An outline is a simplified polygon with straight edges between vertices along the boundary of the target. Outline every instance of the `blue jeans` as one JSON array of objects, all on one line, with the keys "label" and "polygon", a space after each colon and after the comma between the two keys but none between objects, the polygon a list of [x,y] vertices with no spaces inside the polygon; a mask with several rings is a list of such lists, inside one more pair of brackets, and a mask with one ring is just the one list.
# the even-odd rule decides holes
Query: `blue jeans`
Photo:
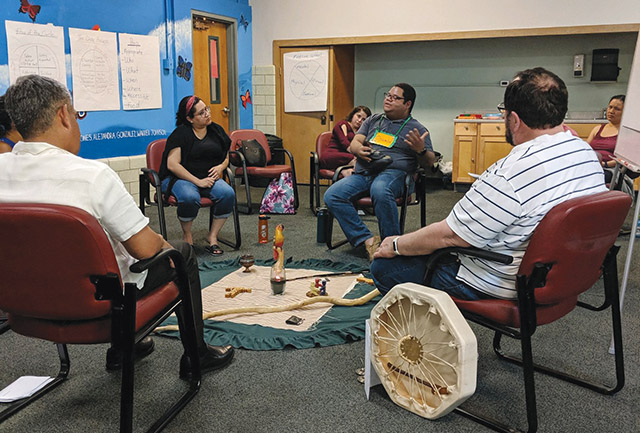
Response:
[{"label": "blue jeans", "polygon": [[[228,217],[232,213],[235,202],[235,193],[232,187],[223,180],[217,180],[211,188],[200,188],[191,182],[179,178],[172,187],[171,193],[176,199],[178,203],[177,210],[178,219],[184,222],[188,222],[195,219],[200,208],[200,197],[208,197],[214,202],[214,218],[220,219]],[[170,181],[170,177],[166,177],[162,182],[162,192],[166,192]]]},{"label": "blue jeans", "polygon": [[[350,243],[354,246],[360,245],[367,239],[373,236],[358,214],[353,202],[367,195],[371,196],[381,238],[400,234],[399,218],[396,199],[402,196],[404,188],[404,183],[406,172],[395,169],[387,169],[375,176],[368,176],[356,174],[346,177],[331,185],[324,195],[324,201],[331,213],[335,217]],[[413,179],[410,187],[413,191]]]},{"label": "blue jeans", "polygon": [[[370,270],[377,288],[384,295],[397,284],[409,282],[424,285],[424,278],[428,256],[400,256],[387,259],[383,258],[375,259],[371,264]],[[441,290],[456,298],[464,300],[495,299],[456,279],[460,263],[456,260],[448,263],[438,265],[434,272],[430,287]]]}]

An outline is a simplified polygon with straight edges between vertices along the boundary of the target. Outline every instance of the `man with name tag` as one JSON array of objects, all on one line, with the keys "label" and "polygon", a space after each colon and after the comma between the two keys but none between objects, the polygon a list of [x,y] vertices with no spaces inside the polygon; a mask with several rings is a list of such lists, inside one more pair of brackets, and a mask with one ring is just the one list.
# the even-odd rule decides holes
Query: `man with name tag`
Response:
[{"label": "man with name tag", "polygon": [[[375,114],[367,118],[357,132],[348,150],[357,157],[354,174],[331,185],[324,195],[324,202],[340,225],[352,246],[364,245],[370,261],[383,238],[401,234],[396,199],[402,196],[405,176],[416,172],[418,165],[425,167],[433,165],[435,158],[428,130],[410,114],[415,104],[416,94],[415,90],[411,85],[404,83],[397,83],[384,95],[383,114]],[[367,195],[371,196],[379,230],[380,236],[374,236],[359,216],[353,202]]]},{"label": "man with name tag", "polygon": [[376,286],[384,294],[397,284],[405,282],[423,283],[428,255],[438,249],[455,246],[466,247],[471,246],[512,256],[514,260],[509,266],[462,255],[436,268],[430,285],[460,299],[473,300],[488,298],[516,299],[515,285],[516,275],[533,231],[549,210],[566,200],[590,194],[606,191],[602,168],[596,155],[585,141],[563,130],[562,123],[568,108],[568,93],[565,84],[557,75],[540,67],[519,72],[506,89],[503,103],[499,107],[504,117],[506,141],[514,146],[508,155],[491,166],[483,173],[445,219],[408,234],[386,238],[375,253],[371,269]]}]

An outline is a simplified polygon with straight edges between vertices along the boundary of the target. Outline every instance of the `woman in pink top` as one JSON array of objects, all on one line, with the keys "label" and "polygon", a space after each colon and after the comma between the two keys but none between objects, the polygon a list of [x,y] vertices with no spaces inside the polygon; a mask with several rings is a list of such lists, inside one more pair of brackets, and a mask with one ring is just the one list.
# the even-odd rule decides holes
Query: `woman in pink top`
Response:
[{"label": "woman in pink top", "polygon": [[598,154],[603,167],[615,167],[615,162],[613,159],[613,152],[614,152],[624,107],[625,95],[615,95],[610,99],[606,116],[609,123],[594,127],[586,141],[587,141]]}]

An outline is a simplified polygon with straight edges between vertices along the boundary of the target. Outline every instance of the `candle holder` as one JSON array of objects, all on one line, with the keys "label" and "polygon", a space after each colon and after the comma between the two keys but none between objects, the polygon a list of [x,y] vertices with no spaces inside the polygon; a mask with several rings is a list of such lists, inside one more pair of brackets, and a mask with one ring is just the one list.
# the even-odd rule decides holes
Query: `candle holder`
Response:
[{"label": "candle holder", "polygon": [[254,265],[255,261],[254,256],[252,255],[241,255],[239,263],[246,269],[242,272],[247,273],[251,272],[250,267]]}]

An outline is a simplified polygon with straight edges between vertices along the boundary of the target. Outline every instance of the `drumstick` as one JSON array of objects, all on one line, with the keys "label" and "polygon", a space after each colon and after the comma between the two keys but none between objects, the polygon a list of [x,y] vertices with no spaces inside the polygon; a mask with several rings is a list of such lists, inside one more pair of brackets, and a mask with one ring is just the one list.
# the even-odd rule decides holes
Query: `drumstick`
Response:
[{"label": "drumstick", "polygon": [[342,276],[346,275],[357,274],[367,271],[367,269],[362,269],[364,270],[354,271],[349,271],[338,273],[327,273],[304,276],[292,278],[287,278],[286,281],[292,281],[311,278],[329,277],[332,276]]}]

